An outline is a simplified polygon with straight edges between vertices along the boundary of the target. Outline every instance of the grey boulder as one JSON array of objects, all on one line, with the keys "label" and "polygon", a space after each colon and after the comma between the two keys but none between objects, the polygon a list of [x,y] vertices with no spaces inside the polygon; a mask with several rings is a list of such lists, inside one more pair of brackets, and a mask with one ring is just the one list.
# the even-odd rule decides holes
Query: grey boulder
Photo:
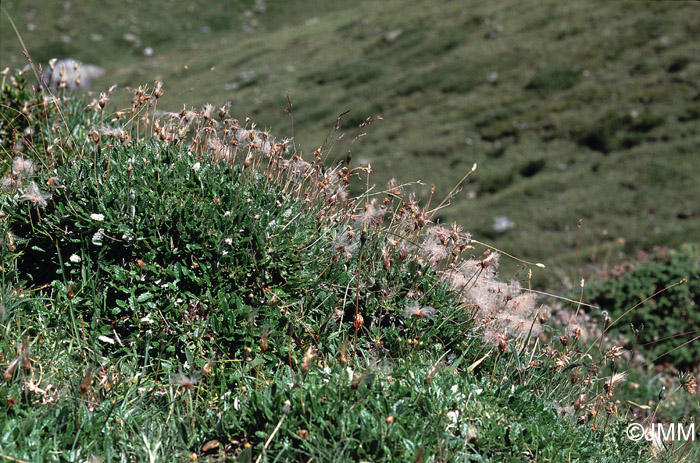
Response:
[{"label": "grey boulder", "polygon": [[69,58],[61,60],[51,60],[48,67],[43,70],[42,81],[43,86],[50,89],[55,90],[64,88],[68,90],[83,89],[88,89],[93,79],[102,75],[106,72],[105,69],[95,65],[85,64],[73,59]]}]

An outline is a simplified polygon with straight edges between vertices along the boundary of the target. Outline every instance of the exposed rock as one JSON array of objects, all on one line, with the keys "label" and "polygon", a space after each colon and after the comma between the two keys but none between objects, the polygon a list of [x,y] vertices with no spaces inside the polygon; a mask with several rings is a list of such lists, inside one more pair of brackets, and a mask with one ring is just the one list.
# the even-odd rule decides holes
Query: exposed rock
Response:
[{"label": "exposed rock", "polygon": [[48,67],[44,69],[42,78],[44,86],[53,90],[64,88],[68,90],[83,89],[88,89],[93,79],[104,74],[105,70],[99,66],[82,63],[73,59],[69,58],[61,60],[51,60]]},{"label": "exposed rock", "polygon": [[505,216],[497,216],[493,218],[493,230],[497,232],[504,232],[511,229],[515,226],[514,222]]}]

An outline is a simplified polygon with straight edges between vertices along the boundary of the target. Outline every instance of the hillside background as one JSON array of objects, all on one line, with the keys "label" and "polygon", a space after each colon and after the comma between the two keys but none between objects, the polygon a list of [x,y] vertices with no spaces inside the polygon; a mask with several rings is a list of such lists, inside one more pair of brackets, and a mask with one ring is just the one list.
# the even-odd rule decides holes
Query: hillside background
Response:
[{"label": "hillside background", "polygon": [[[158,109],[179,111],[185,101],[190,106],[231,103],[231,113],[242,119],[248,116],[279,138],[292,136],[286,91],[292,99],[295,143],[307,157],[325,141],[339,114],[349,109],[340,126],[348,134],[334,146],[330,157],[344,158],[351,149],[354,163],[372,164],[373,180],[381,189],[392,176],[401,182],[423,181],[412,188],[426,201],[434,184],[436,205],[476,162],[479,168],[439,217],[443,221],[457,221],[478,238],[519,257],[548,264],[534,279],[550,288],[570,288],[579,278],[594,279],[641,250],[696,241],[700,223],[700,124],[700,6],[695,2],[560,2],[553,1],[427,2],[400,0],[344,2],[284,1],[202,1],[102,2],[81,0],[54,2],[12,0],[1,3],[15,23],[34,61],[46,64],[49,59],[70,57],[106,68],[108,73],[93,83],[94,92],[119,83],[116,101],[125,107],[130,99],[124,88],[164,80],[166,92]],[[0,67],[20,68],[26,65],[20,43],[5,13],[0,19]],[[377,114],[384,118],[367,128],[368,135],[353,142],[357,125]],[[501,270],[509,276],[518,271],[514,264]]]}]

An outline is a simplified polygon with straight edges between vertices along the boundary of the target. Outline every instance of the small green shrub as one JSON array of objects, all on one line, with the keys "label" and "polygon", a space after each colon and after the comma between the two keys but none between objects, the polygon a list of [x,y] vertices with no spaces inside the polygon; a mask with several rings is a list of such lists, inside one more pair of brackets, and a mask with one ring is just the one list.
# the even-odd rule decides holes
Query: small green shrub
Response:
[{"label": "small green shrub", "polygon": [[691,368],[697,365],[700,354],[700,342],[692,342],[680,349],[676,348],[700,335],[700,309],[700,248],[696,245],[687,245],[677,251],[657,252],[651,259],[621,267],[619,276],[599,285],[589,288],[588,300],[610,313],[610,317],[615,320],[643,300],[661,290],[686,278],[686,283],[673,286],[637,307],[622,318],[610,329],[625,335],[633,343],[635,338],[633,330],[639,330],[636,341],[636,346],[647,354],[650,360],[673,363],[677,368]]}]

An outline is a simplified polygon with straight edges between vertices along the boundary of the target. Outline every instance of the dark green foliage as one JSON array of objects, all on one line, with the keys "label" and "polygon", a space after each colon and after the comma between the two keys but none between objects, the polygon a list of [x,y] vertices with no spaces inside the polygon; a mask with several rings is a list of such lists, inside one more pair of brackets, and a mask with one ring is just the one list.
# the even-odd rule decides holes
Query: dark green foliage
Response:
[{"label": "dark green foliage", "polygon": [[673,57],[667,67],[668,72],[673,73],[679,72],[683,70],[686,66],[692,62],[692,59],[687,56],[683,55],[678,55],[680,56]]},{"label": "dark green foliage", "polygon": [[[430,369],[401,362],[391,366],[391,371],[330,369],[327,373],[307,375],[303,387],[284,387],[292,382],[285,372],[274,379],[274,386],[263,391],[251,391],[242,404],[241,411],[231,410],[222,416],[223,435],[255,441],[266,438],[278,422],[282,422],[277,438],[269,450],[270,454],[295,459],[312,457],[321,461],[358,461],[369,459],[388,462],[413,461],[419,453],[436,458],[440,461],[522,461],[522,455],[532,454],[553,461],[563,461],[568,458],[586,460],[611,451],[623,441],[621,436],[601,442],[591,430],[584,427],[574,432],[566,432],[567,422],[558,418],[554,409],[534,399],[527,388],[503,389],[495,387],[490,382],[466,375],[451,375],[448,368],[426,381]],[[618,457],[625,461],[631,461],[643,454],[643,446],[626,446]],[[242,434],[246,421],[249,429],[259,429],[257,433],[249,435]],[[288,409],[283,403],[289,399]]]},{"label": "dark green foliage", "polygon": [[555,67],[551,67],[542,69],[531,79],[526,88],[530,90],[534,90],[544,92],[551,92],[567,90],[571,88],[579,82],[581,78],[581,70]]},{"label": "dark green foliage", "polygon": [[[187,347],[199,349],[192,344],[204,335],[217,342],[213,345],[225,351],[256,342],[263,327],[254,328],[258,317],[274,325],[284,324],[279,308],[272,309],[265,304],[273,292],[300,297],[314,288],[314,280],[301,263],[322,250],[315,247],[300,251],[306,245],[315,225],[312,220],[297,220],[302,202],[285,202],[285,207],[275,207],[282,198],[280,191],[263,189],[264,179],[216,163],[193,169],[196,160],[190,151],[153,144],[144,144],[104,150],[99,146],[91,155],[78,158],[75,164],[59,168],[57,174],[64,179],[65,189],[57,192],[39,221],[33,208],[21,208],[10,224],[18,238],[18,251],[24,255],[17,262],[18,275],[29,285],[53,285],[59,290],[75,284],[73,306],[91,326],[93,337],[115,333],[129,339],[153,323],[163,323],[171,329],[156,333],[147,341],[154,345],[167,338],[172,354],[183,355]],[[211,333],[210,323],[222,327],[215,333]],[[104,222],[91,218],[94,214],[104,215]],[[83,278],[86,272],[95,275],[90,281]],[[71,261],[71,256],[80,258],[80,264]]]},{"label": "dark green foliage", "polygon": [[[334,237],[351,229],[330,231],[317,219],[330,213],[317,201],[305,202],[303,197],[289,198],[278,185],[250,168],[202,161],[183,146],[169,146],[154,141],[108,146],[103,140],[75,159],[33,178],[44,192],[48,174],[61,179],[61,188],[56,189],[45,208],[17,201],[25,185],[3,197],[3,210],[17,210],[2,224],[15,235],[12,279],[25,286],[53,288],[58,302],[66,303],[65,292],[72,291],[71,308],[90,328],[89,338],[107,352],[121,347],[97,342],[100,337],[124,339],[140,348],[155,348],[164,342],[168,344],[164,355],[192,363],[192,355],[244,355],[242,347],[259,344],[264,325],[268,327],[274,354],[266,353],[267,360],[276,362],[336,325],[335,316],[352,323],[357,303],[368,328],[377,325],[389,330],[375,332],[377,342],[386,336],[387,347],[402,350],[396,339],[405,330],[426,341],[439,335],[449,347],[467,327],[444,322],[406,325],[401,320],[408,293],[417,290],[429,293],[424,302],[452,314],[455,299],[437,280],[438,276],[430,267],[422,267],[412,260],[385,270],[379,242],[373,240],[364,253],[359,298],[355,284],[349,285],[359,272],[359,253],[346,260],[333,246]],[[307,320],[305,329],[299,329],[295,319],[303,315]],[[396,248],[386,257],[400,261]],[[153,324],[164,324],[166,330],[152,330]],[[353,335],[352,327],[339,333]],[[464,320],[468,313],[454,313]],[[294,346],[284,340],[289,334]]]},{"label": "dark green foliage", "polygon": [[[668,362],[680,369],[691,369],[697,366],[700,355],[700,343],[696,340],[682,348],[678,347],[695,339],[700,333],[700,250],[697,245],[688,245],[676,251],[659,252],[647,260],[621,267],[621,275],[589,289],[588,300],[609,312],[611,319],[615,320],[640,302],[667,287],[686,279],[685,283],[671,287],[632,310],[610,329],[626,335],[630,342],[629,348],[634,346],[644,352],[650,360],[659,363]],[[632,330],[639,330],[637,337]]]},{"label": "dark green foliage", "polygon": [[581,131],[578,138],[580,144],[594,150],[606,153],[616,150],[631,148],[644,142],[645,138],[645,133],[664,123],[664,117],[652,114],[646,111],[638,115],[622,114],[616,111],[610,111]]},{"label": "dark green foliage", "polygon": [[519,170],[520,174],[525,177],[531,177],[535,175],[544,169],[546,165],[546,160],[541,158],[537,158],[539,159],[534,159],[529,161],[522,166]]}]

